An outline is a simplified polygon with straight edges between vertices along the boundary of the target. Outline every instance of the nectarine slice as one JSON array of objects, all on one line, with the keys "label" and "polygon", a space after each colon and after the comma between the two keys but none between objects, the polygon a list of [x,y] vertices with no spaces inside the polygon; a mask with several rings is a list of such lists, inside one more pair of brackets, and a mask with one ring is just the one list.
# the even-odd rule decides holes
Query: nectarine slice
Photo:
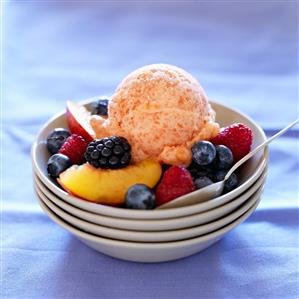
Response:
[{"label": "nectarine slice", "polygon": [[88,119],[89,113],[86,108],[75,103],[71,101],[67,101],[66,116],[66,120],[69,128],[71,132],[79,135],[83,137],[87,142],[91,142],[95,137],[95,133],[89,123]]},{"label": "nectarine slice", "polygon": [[74,165],[62,173],[60,175],[58,181],[62,187],[70,193],[84,199],[99,203],[111,205],[119,205],[124,203],[125,192],[133,185],[139,183],[144,184],[151,188],[155,186],[161,177],[162,171],[161,166],[158,162],[151,160],[147,160],[121,169],[107,169],[95,168],[87,163],[80,166]]}]

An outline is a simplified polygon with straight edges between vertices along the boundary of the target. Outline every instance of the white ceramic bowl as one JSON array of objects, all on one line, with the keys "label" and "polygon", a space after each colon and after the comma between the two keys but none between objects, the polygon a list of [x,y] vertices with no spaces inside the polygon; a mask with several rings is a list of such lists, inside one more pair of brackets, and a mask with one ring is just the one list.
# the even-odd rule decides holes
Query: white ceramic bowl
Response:
[{"label": "white ceramic bowl", "polygon": [[211,210],[204,212],[176,218],[166,219],[130,219],[109,217],[81,210],[65,203],[59,198],[52,193],[40,182],[36,179],[36,183],[43,194],[56,205],[75,217],[101,226],[105,226],[120,229],[139,231],[145,232],[146,231],[167,231],[187,228],[202,225],[219,219],[231,213],[250,198],[264,183],[266,178],[266,170],[254,185],[253,185],[240,196],[228,203]]},{"label": "white ceramic bowl", "polygon": [[259,201],[243,215],[236,220],[224,227],[218,230],[200,237],[190,239],[181,241],[164,243],[147,243],[129,242],[114,240],[96,236],[79,230],[67,223],[53,212],[38,198],[39,204],[47,215],[56,223],[77,237],[88,246],[100,252],[113,257],[125,260],[139,262],[162,262],[174,260],[190,256],[203,250],[210,246],[222,238],[225,234],[244,221],[251,215],[258,205]]},{"label": "white ceramic bowl", "polygon": [[118,240],[140,242],[164,242],[184,240],[200,236],[215,231],[239,218],[251,208],[257,201],[260,197],[264,186],[262,185],[243,205],[239,207],[229,215],[218,220],[204,225],[196,226],[191,228],[178,230],[155,232],[143,232],[115,229],[91,223],[77,218],[66,212],[53,203],[52,203],[36,184],[35,186],[35,190],[38,197],[46,204],[48,208],[65,221],[80,230],[102,237]]},{"label": "white ceramic bowl", "polygon": [[[268,153],[267,147],[264,152],[259,152],[244,165],[239,173],[240,185],[234,190],[224,195],[209,201],[190,206],[185,207],[160,210],[152,210],[148,211],[132,210],[107,206],[86,201],[70,195],[59,187],[57,183],[48,177],[46,167],[49,156],[46,146],[46,139],[49,133],[56,127],[66,127],[65,113],[61,112],[49,120],[40,131],[32,147],[32,160],[34,172],[47,187],[58,197],[66,202],[83,210],[107,216],[132,219],[162,219],[179,217],[194,214],[212,209],[230,201],[241,194],[253,184],[261,174],[267,165]],[[254,148],[266,139],[264,132],[255,122],[240,112],[215,102],[210,102],[217,115],[217,120],[221,126],[226,126],[236,122],[241,122],[249,126],[252,130],[254,135],[253,148]],[[95,100],[93,99],[86,101],[89,102]]]}]

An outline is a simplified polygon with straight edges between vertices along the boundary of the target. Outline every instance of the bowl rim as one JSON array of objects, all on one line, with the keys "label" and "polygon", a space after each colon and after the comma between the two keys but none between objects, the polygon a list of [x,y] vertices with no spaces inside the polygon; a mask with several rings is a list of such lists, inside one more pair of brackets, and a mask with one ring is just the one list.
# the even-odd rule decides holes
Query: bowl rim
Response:
[{"label": "bowl rim", "polygon": [[[42,201],[46,204],[48,208],[65,221],[78,229],[97,236],[107,238],[126,241],[137,242],[149,242],[153,243],[160,242],[170,242],[184,240],[201,236],[219,229],[239,218],[255,204],[262,193],[265,185],[263,184],[240,206],[231,213],[213,221],[205,224],[181,229],[177,229],[169,231],[159,231],[155,232],[149,231],[136,231],[107,227],[93,223],[77,217],[65,210],[50,199],[46,195],[36,183],[34,187],[37,194]],[[94,232],[87,230],[91,228]]]},{"label": "bowl rim", "polygon": [[[212,218],[215,220],[229,214],[247,201],[259,188],[265,184],[267,174],[267,170],[265,170],[258,180],[257,183],[244,193],[227,204],[211,210],[206,211],[202,213],[188,215],[181,217],[166,219],[128,219],[111,217],[104,215],[95,214],[90,212],[83,211],[79,209],[78,214],[82,217],[89,218],[91,222],[101,225],[112,227],[119,229],[120,227],[128,230],[143,231],[170,231],[176,229],[186,228],[194,226],[198,226],[213,221],[213,220],[207,221]],[[52,197],[47,196],[50,200],[53,196],[55,200],[59,202],[59,198],[54,195],[50,194]],[[41,188],[47,188],[43,186]],[[68,204],[67,207],[71,207]],[[188,225],[185,225],[186,221]],[[200,215],[201,219],[198,218]],[[47,192],[51,193],[51,191]]]},{"label": "bowl rim", "polygon": [[[209,201],[199,203],[194,205],[174,209],[156,210],[159,212],[157,216],[152,214],[145,214],[145,218],[143,214],[134,215],[134,217],[131,217],[131,212],[130,215],[121,216],[116,213],[106,213],[93,208],[100,206],[101,210],[104,205],[88,202],[88,208],[80,206],[80,203],[72,202],[72,199],[61,197],[51,190],[44,181],[44,179],[40,177],[38,173],[34,172],[34,175],[38,178],[40,182],[44,184],[47,189],[56,197],[62,200],[64,204],[68,205],[72,208],[76,208],[88,213],[93,213],[91,214],[97,215],[115,218],[125,219],[146,220],[157,220],[177,218],[204,212],[209,211],[216,208],[228,203],[237,198],[248,191],[258,180],[260,178],[267,167],[266,160],[262,160],[262,165],[255,174],[252,183],[248,184],[244,190],[240,190],[237,195],[230,197],[229,193],[213,199]],[[179,213],[177,213],[177,209],[179,209]],[[119,207],[116,211],[120,210]],[[143,212],[142,210],[137,212]],[[85,204],[85,202],[81,201]],[[125,209],[121,209],[126,211]]]},{"label": "bowl rim", "polygon": [[[56,190],[55,194],[62,198],[66,197],[69,199],[77,201],[82,203],[82,205],[88,205],[91,207],[97,207],[97,209],[102,209],[104,214],[120,218],[134,218],[138,219],[155,218],[171,218],[172,212],[173,209],[173,214],[179,211],[183,213],[188,211],[192,207],[199,206],[203,207],[212,201],[208,201],[189,206],[167,209],[155,210],[130,210],[98,203],[88,201],[69,194],[51,182],[45,174],[41,170],[36,160],[36,153],[38,145],[38,141],[39,137],[42,133],[55,119],[64,115],[66,110],[62,110],[50,118],[41,128],[36,136],[31,148],[31,158],[34,171],[45,184],[52,187],[50,190]],[[229,195],[236,194],[242,189],[251,186],[251,181],[259,170],[260,174],[267,164],[269,152],[268,146],[264,148],[263,158],[252,176],[235,189],[228,193],[214,199],[218,201]],[[265,141],[266,135],[262,128],[252,119],[237,109],[235,109],[213,100],[214,101],[209,101],[212,106],[215,105],[231,110],[239,114],[253,124]],[[92,97],[78,103],[81,105],[87,105],[94,101],[97,97]]]},{"label": "bowl rim", "polygon": [[67,223],[48,208],[41,200],[42,199],[37,198],[39,204],[44,212],[58,225],[79,238],[98,244],[112,246],[120,248],[145,250],[149,249],[154,250],[158,250],[172,248],[180,248],[197,244],[214,239],[220,237],[226,233],[246,220],[254,211],[257,207],[261,200],[261,195],[255,204],[248,211],[234,221],[220,229],[208,234],[191,239],[171,242],[159,243],[150,243],[134,242],[115,240],[105,238],[93,235],[79,230],[72,226]]}]

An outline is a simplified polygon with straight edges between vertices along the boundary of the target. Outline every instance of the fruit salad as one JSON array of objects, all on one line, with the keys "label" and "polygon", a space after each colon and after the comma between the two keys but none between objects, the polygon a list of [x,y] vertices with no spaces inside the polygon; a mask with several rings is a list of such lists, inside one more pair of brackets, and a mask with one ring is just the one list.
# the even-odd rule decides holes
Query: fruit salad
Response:
[{"label": "fruit salad", "polygon": [[[156,64],[138,69],[127,76],[120,84],[112,96],[99,98],[93,102],[90,109],[70,101],[67,102],[66,117],[68,128],[56,128],[47,136],[47,146],[50,156],[47,166],[49,176],[56,180],[62,188],[70,194],[88,201],[132,209],[153,209],[179,197],[222,180],[233,165],[250,151],[253,137],[251,129],[242,123],[235,123],[222,129],[215,120],[215,114],[202,87],[196,79],[184,70],[170,65]],[[238,186],[238,177],[234,172],[225,183],[224,193],[229,192]]]}]

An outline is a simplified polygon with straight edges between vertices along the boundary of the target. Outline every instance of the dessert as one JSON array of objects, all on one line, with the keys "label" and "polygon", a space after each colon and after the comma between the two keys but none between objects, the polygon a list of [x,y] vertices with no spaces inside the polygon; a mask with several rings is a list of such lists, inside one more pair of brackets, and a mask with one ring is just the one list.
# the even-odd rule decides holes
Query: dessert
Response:
[{"label": "dessert", "polygon": [[196,141],[209,139],[215,137],[219,131],[219,126],[215,121],[215,113],[211,108],[206,95],[198,81],[184,70],[173,66],[162,64],[155,64],[138,69],[130,74],[120,83],[112,97],[108,107],[108,119],[97,115],[92,116],[90,123],[95,132],[97,138],[102,138],[107,136],[118,135],[125,137],[132,146],[132,153],[133,161],[137,162],[147,159],[154,159],[162,163],[174,165],[189,165],[191,161],[191,155],[190,148]]},{"label": "dessert", "polygon": [[[67,101],[66,121],[69,128],[57,128],[50,133],[47,139],[47,146],[50,156],[47,166],[49,176],[56,180],[65,191],[82,199],[98,203],[135,209],[151,209],[174,199],[222,180],[234,163],[243,157],[250,151],[253,137],[251,129],[243,124],[234,124],[220,130],[220,126],[215,120],[215,113],[209,103],[204,91],[196,79],[182,69],[170,65],[156,64],[141,68],[128,75],[117,88],[111,99],[99,98],[92,103],[90,111],[86,107]],[[234,173],[225,183],[224,192],[229,192],[238,186],[238,175]]]}]

